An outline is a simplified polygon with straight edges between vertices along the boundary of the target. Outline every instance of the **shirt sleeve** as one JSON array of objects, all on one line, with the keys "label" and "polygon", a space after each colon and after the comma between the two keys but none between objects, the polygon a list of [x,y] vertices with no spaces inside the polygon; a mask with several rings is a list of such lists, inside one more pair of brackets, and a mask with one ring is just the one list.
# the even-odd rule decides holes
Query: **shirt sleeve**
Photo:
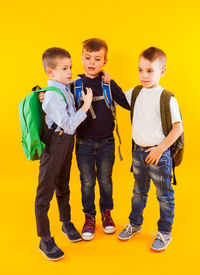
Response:
[{"label": "shirt sleeve", "polygon": [[42,108],[47,115],[60,127],[66,132],[71,131],[75,131],[76,129],[79,125],[87,116],[84,111],[80,109],[76,112],[70,114],[68,111],[69,106],[69,102],[66,103],[60,95],[56,93],[51,91],[47,91],[45,94],[45,98],[42,104]]},{"label": "shirt sleeve", "polygon": [[131,88],[131,89],[125,92],[125,94],[127,101],[131,107],[131,102],[132,92],[134,88]]},{"label": "shirt sleeve", "polygon": [[172,123],[173,125],[176,122],[182,122],[181,116],[177,100],[172,96],[170,100],[170,108]]},{"label": "shirt sleeve", "polygon": [[117,84],[114,80],[111,80],[110,86],[111,84],[111,89],[113,100],[117,103],[122,107],[128,110],[130,110],[130,106],[127,100],[125,95],[122,90]]}]

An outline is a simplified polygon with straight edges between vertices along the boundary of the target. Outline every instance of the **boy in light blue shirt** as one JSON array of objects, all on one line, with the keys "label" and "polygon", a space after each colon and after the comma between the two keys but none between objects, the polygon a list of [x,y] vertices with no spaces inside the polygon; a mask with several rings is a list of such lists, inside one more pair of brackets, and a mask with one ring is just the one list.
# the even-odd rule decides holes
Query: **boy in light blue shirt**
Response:
[{"label": "boy in light blue shirt", "polygon": [[[49,220],[47,215],[52,198],[55,190],[60,215],[60,219],[63,223],[62,228],[62,232],[67,235],[68,239],[73,242],[80,241],[82,238],[75,228],[73,224],[70,220],[69,189],[69,183],[72,155],[74,144],[74,136],[76,129],[80,124],[87,117],[86,113],[90,107],[92,99],[92,90],[87,88],[87,94],[82,93],[84,104],[76,113],[74,99],[67,84],[71,83],[72,73],[71,68],[72,66],[71,55],[64,49],[54,47],[46,50],[43,55],[42,60],[45,71],[49,77],[48,86],[53,86],[61,90],[66,99],[66,103],[63,99],[61,95],[53,91],[47,91],[44,100],[42,104],[42,108],[46,114],[45,120],[49,130],[45,133],[44,142],[46,145],[40,159],[39,176],[39,181],[35,204],[35,209],[37,228],[37,232],[41,239],[39,247],[40,251],[50,260],[56,260],[61,259],[64,255],[63,251],[57,247],[50,233]],[[50,139],[50,131],[54,131]]]}]

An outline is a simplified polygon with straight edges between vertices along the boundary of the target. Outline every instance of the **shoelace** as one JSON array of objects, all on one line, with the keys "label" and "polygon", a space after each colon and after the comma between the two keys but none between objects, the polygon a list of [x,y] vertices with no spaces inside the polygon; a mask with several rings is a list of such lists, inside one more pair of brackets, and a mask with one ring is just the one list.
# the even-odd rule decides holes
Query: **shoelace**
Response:
[{"label": "shoelace", "polygon": [[103,213],[104,217],[103,215],[103,224],[104,222],[106,226],[114,226],[114,223],[110,214],[110,210],[108,209],[106,210],[104,210]]},{"label": "shoelace", "polygon": [[126,224],[125,227],[126,225],[125,233],[132,234],[133,232],[134,227],[132,226],[130,225],[132,224]]},{"label": "shoelace", "polygon": [[93,232],[95,224],[95,220],[96,219],[92,218],[86,216],[86,218],[83,231],[86,231]]},{"label": "shoelace", "polygon": [[158,231],[158,232],[152,234],[152,235],[156,235],[157,234],[156,240],[157,239],[158,239],[162,241],[166,246],[167,242],[165,238],[162,233]]}]

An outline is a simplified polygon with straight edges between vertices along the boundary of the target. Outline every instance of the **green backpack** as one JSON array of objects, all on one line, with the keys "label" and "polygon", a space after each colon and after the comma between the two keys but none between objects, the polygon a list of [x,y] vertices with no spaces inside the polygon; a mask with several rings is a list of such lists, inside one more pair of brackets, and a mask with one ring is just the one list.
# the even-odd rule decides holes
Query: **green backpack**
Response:
[{"label": "green backpack", "polygon": [[[175,95],[173,94],[168,91],[164,89],[162,92],[160,99],[160,109],[162,128],[163,132],[166,137],[172,129],[172,124],[170,112],[170,97]],[[175,176],[174,169],[177,166],[182,162],[184,150],[184,133],[182,133],[182,135],[176,140],[174,144],[172,144],[170,148],[173,164],[173,172],[174,174],[173,183],[176,184],[176,180]],[[139,85],[134,88],[132,92],[131,103],[131,121],[132,123],[133,116],[133,112],[136,99],[140,92],[143,87],[143,86]]]},{"label": "green backpack", "polygon": [[[54,91],[60,94],[66,103],[66,99],[62,92],[58,88],[54,87],[48,87],[41,89],[38,85],[32,89],[32,93],[25,97],[19,104],[19,113],[22,135],[22,146],[26,156],[27,160],[36,160],[40,159],[40,157],[45,146],[45,145],[41,140],[47,130],[47,127],[45,121],[45,117],[44,113],[42,109],[42,105],[39,100],[38,93],[44,91]],[[56,123],[53,123],[50,130],[54,131],[57,127]]]}]

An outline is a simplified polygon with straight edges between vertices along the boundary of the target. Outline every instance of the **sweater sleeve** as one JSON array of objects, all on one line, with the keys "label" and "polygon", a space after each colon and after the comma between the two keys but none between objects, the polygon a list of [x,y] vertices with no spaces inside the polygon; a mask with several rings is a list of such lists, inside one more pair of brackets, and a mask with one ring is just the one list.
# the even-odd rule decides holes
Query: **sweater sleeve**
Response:
[{"label": "sweater sleeve", "polygon": [[130,110],[130,106],[127,100],[125,95],[122,90],[117,84],[114,80],[111,80],[110,86],[111,84],[111,89],[113,100],[117,103],[122,107],[128,110]]}]

